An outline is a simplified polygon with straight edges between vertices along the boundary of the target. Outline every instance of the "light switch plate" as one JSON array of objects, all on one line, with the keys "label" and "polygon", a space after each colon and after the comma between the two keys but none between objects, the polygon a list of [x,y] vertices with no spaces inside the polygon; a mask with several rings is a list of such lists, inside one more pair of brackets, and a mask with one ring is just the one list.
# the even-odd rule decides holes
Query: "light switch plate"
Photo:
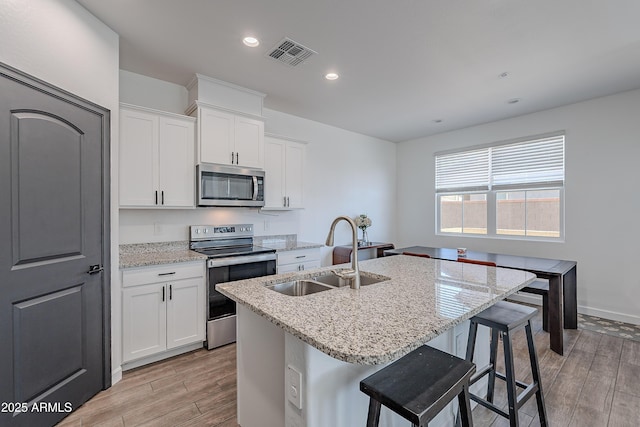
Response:
[{"label": "light switch plate", "polygon": [[287,374],[287,398],[297,409],[302,409],[301,398],[301,387],[302,377],[301,373],[294,368],[290,365],[288,365]]}]

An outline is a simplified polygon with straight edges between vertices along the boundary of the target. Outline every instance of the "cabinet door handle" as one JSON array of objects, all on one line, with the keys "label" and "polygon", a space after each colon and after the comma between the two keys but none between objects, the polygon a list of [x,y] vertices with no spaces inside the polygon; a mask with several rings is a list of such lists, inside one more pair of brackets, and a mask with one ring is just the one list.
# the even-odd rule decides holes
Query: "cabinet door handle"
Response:
[{"label": "cabinet door handle", "polygon": [[288,195],[287,198],[287,207],[290,207],[290,199]]},{"label": "cabinet door handle", "polygon": [[161,191],[161,204],[164,205],[164,191]]},{"label": "cabinet door handle", "polygon": [[236,152],[236,165],[239,165],[239,154],[240,153]]},{"label": "cabinet door handle", "polygon": [[306,258],[306,255],[298,255],[300,256],[296,256],[296,259]]},{"label": "cabinet door handle", "polygon": [[160,273],[158,273],[158,276],[165,276],[172,275],[176,274],[175,270],[174,272]]},{"label": "cabinet door handle", "polygon": [[97,264],[95,265],[91,265],[88,270],[87,273],[91,275],[99,273],[103,271],[103,267],[101,265]]},{"label": "cabinet door handle", "polygon": [[172,286],[170,283],[169,288],[169,300],[172,300]]},{"label": "cabinet door handle", "polygon": [[155,194],[155,203],[157,206],[158,202],[158,192],[156,189]]},{"label": "cabinet door handle", "polygon": [[231,163],[234,164],[234,152],[231,152]]},{"label": "cabinet door handle", "polygon": [[165,291],[166,289],[163,285],[162,292],[162,302],[166,301],[165,300]]},{"label": "cabinet door handle", "polygon": [[286,207],[286,201],[287,203],[286,197],[287,196],[283,196],[283,207]]}]

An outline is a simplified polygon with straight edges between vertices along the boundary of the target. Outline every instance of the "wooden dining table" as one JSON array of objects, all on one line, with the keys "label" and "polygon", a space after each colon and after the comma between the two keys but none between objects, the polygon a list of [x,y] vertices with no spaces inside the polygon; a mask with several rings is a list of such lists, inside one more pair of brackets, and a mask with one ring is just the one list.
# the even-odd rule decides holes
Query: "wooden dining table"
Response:
[{"label": "wooden dining table", "polygon": [[[548,307],[549,315],[548,321],[550,338],[550,349],[563,356],[564,342],[563,329],[577,329],[578,325],[577,318],[577,262],[573,261],[491,253],[467,250],[465,258],[475,260],[493,262],[498,267],[522,270],[531,272],[544,279],[548,279],[549,283]],[[457,248],[437,248],[422,246],[412,246],[384,251],[384,255],[399,255],[405,252],[427,255],[435,259],[457,261],[459,257]]]}]

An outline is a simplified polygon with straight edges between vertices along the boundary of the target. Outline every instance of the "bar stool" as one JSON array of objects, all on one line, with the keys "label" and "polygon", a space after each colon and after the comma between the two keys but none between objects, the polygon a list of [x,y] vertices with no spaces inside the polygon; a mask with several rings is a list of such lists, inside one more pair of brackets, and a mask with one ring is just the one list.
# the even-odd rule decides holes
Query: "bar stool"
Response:
[{"label": "bar stool", "polygon": [[[540,372],[531,327],[531,318],[536,315],[538,309],[504,301],[500,301],[491,307],[471,318],[466,357],[467,361],[472,362],[475,346],[478,325],[485,325],[491,329],[490,357],[489,365],[481,370],[471,378],[470,385],[489,374],[489,379],[486,400],[471,393],[470,398],[489,409],[508,419],[511,426],[519,426],[518,410],[525,402],[535,394],[537,402],[540,425],[547,426],[548,422],[540,378]],[[522,328],[525,329],[527,339],[533,382],[529,385],[516,380],[515,376],[512,346],[511,333]],[[509,409],[508,413],[493,404],[495,377],[506,381],[508,402]],[[505,375],[496,371],[496,363],[499,335],[502,334],[505,362]],[[524,389],[518,396],[516,387],[520,387]]]},{"label": "bar stool", "polygon": [[370,376],[360,382],[360,390],[370,396],[367,427],[377,427],[379,422],[381,405],[383,405],[412,423],[414,427],[425,427],[456,395],[458,399],[463,427],[472,427],[471,411],[469,396],[469,381],[475,370],[475,364],[431,347],[424,345]]},{"label": "bar stool", "polygon": [[543,313],[542,317],[543,323],[543,329],[545,332],[549,332],[548,323],[549,313],[548,315],[549,304],[548,299],[549,301],[549,281],[542,279],[538,279],[536,280],[520,290],[522,292],[534,294],[542,296],[542,301]]}]

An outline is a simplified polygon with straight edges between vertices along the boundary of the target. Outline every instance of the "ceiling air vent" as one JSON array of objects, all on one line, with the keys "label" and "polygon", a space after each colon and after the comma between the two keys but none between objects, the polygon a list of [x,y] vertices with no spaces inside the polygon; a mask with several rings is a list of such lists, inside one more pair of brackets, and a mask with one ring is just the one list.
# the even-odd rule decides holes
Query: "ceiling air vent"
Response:
[{"label": "ceiling air vent", "polygon": [[289,66],[294,67],[302,63],[309,58],[318,53],[288,38],[283,38],[267,55],[267,56],[277,61],[285,64]]}]

